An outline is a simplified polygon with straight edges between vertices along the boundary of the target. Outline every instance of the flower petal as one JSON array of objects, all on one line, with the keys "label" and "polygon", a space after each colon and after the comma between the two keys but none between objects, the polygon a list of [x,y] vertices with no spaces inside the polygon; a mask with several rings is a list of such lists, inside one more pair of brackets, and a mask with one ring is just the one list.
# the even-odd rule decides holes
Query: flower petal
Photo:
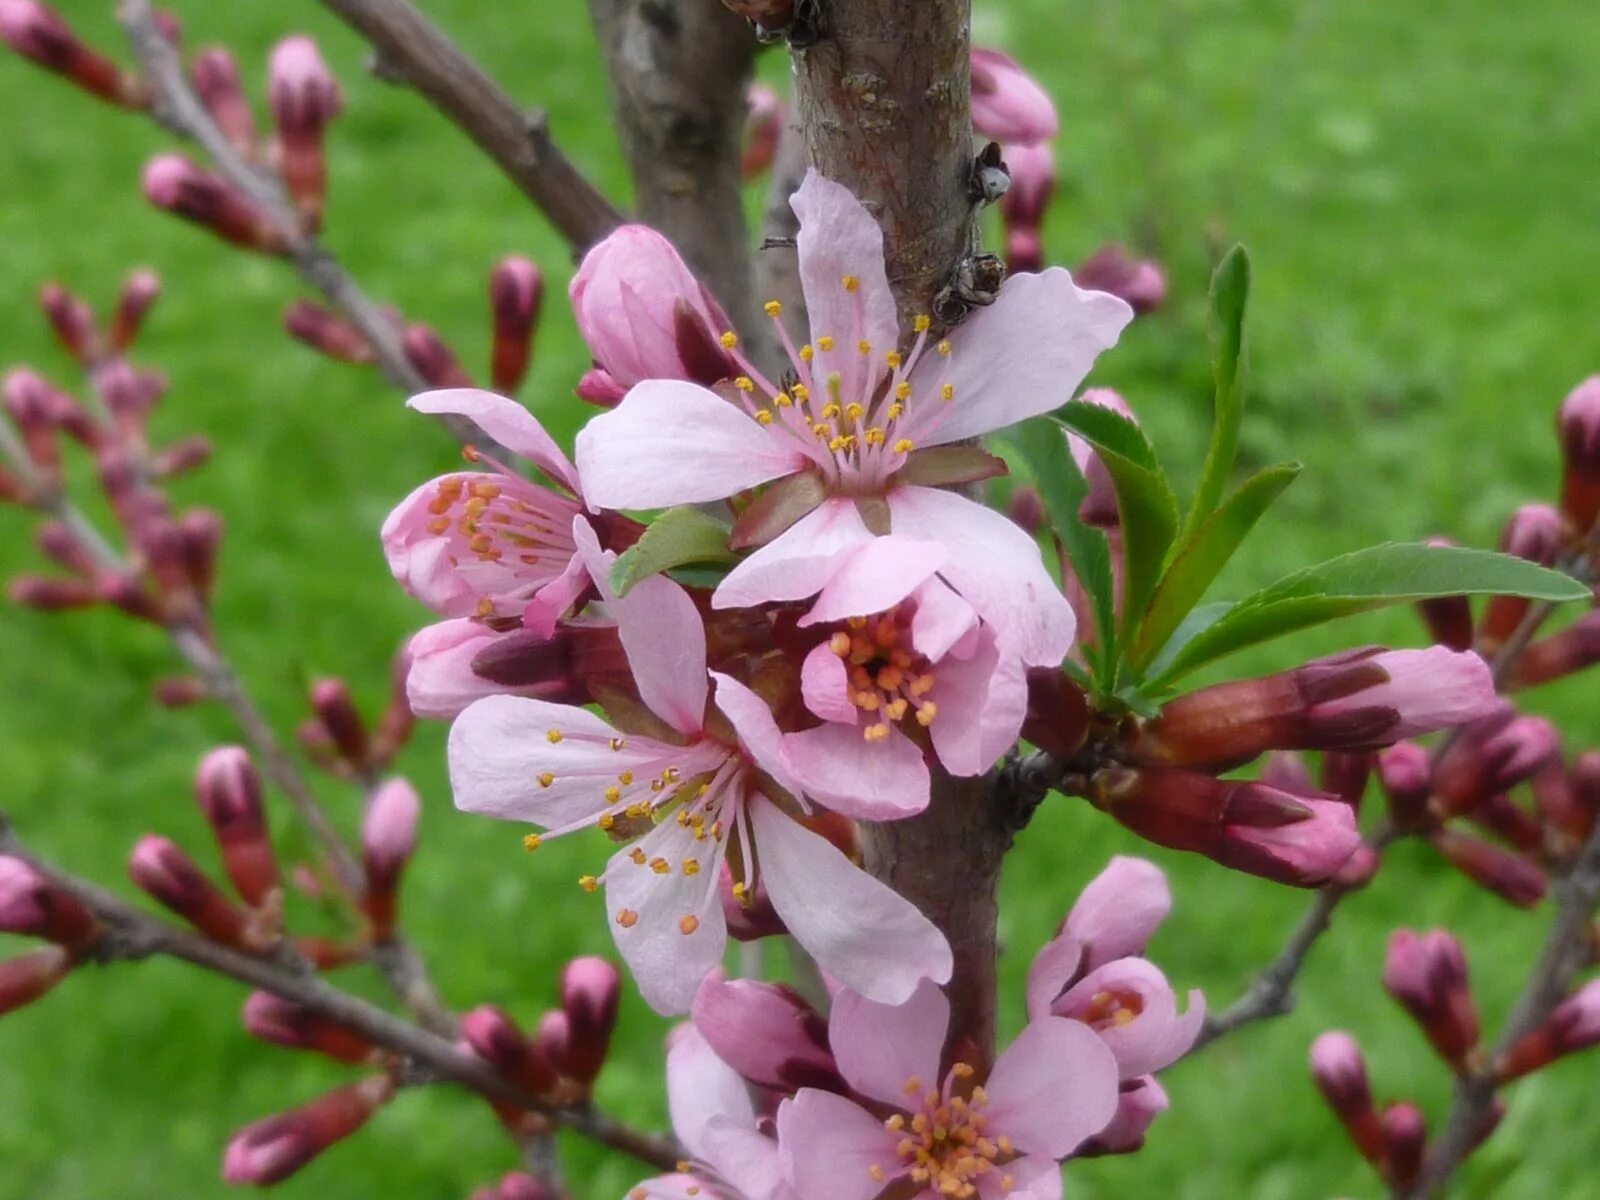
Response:
[{"label": "flower petal", "polygon": [[646,509],[718,500],[801,469],[806,460],[786,437],[771,435],[738,408],[701,386],[681,381],[648,380],[635,386],[616,408],[593,417],[576,438],[576,452],[586,500],[592,509]]},{"label": "flower petal", "polygon": [[[1050,1006],[1056,1016],[1089,1022],[1116,1057],[1122,1079],[1129,1080],[1161,1070],[1185,1055],[1198,1035],[1206,1013],[1203,995],[1197,990],[1190,993],[1190,1009],[1180,1018],[1173,991],[1164,974],[1153,964],[1141,958],[1123,958],[1094,969]],[[1138,1013],[1126,1021],[1090,1021],[1099,997],[1106,994],[1138,996]]]},{"label": "flower petal", "polygon": [[1059,119],[1049,95],[1014,59],[996,50],[974,46],[971,52],[973,122],[975,129],[983,138],[1007,144],[1035,144],[1055,137],[1059,129]]},{"label": "flower petal", "polygon": [[1128,856],[1114,856],[1104,870],[1084,888],[1065,921],[1065,931],[1075,936],[1085,947],[1085,969],[1092,969],[1112,960],[1142,954],[1154,932],[1172,909],[1172,897],[1164,872],[1150,861]]},{"label": "flower petal", "polygon": [[757,765],[791,793],[799,793],[801,786],[794,778],[784,748],[784,737],[765,701],[748,687],[729,676],[712,671],[711,677],[716,683],[716,706],[732,724],[743,746]]},{"label": "flower petal", "polygon": [[471,388],[429,390],[411,398],[407,406],[427,414],[453,414],[468,418],[494,440],[520,456],[534,463],[549,476],[565,485],[576,495],[581,495],[578,472],[568,457],[532,413],[515,401],[497,393]]},{"label": "flower petal", "polygon": [[706,1040],[693,1025],[685,1024],[675,1029],[670,1040],[666,1065],[668,1097],[673,1129],[680,1142],[696,1157],[704,1157],[708,1130],[719,1119],[754,1129],[756,1121],[754,1106],[747,1086],[742,1078],[717,1055]]},{"label": "flower petal", "polygon": [[1027,686],[1020,660],[1014,655],[1001,653],[993,635],[985,628],[972,655],[965,660],[949,657],[940,662],[935,673],[939,684],[933,695],[939,710],[928,731],[941,761],[954,775],[981,775],[1015,744],[1027,712]]},{"label": "flower petal", "polygon": [[894,820],[923,811],[929,802],[930,775],[921,750],[903,734],[892,726],[888,738],[869,742],[858,725],[831,721],[815,728],[787,735],[783,746],[801,790],[830,809],[859,820]]},{"label": "flower petal", "polygon": [[[899,341],[899,324],[895,302],[887,280],[881,227],[857,198],[846,188],[812,169],[789,201],[801,224],[797,240],[798,265],[813,338],[832,334],[854,358],[856,341],[865,340],[881,353],[894,349]],[[845,289],[847,276],[858,281],[855,291]],[[857,327],[857,304],[862,324]]]},{"label": "flower petal", "polygon": [[1011,650],[1032,666],[1057,666],[1071,646],[1076,624],[1072,609],[1046,570],[1034,539],[1003,515],[954,493],[919,487],[899,487],[888,495],[894,532],[942,542],[951,556],[939,573],[996,629],[1002,648]]},{"label": "flower petal", "polygon": [[948,555],[940,543],[889,534],[861,544],[838,562],[809,612],[797,622],[802,627],[883,612],[902,601],[935,573]]},{"label": "flower petal", "polygon": [[691,1175],[676,1173],[648,1179],[636,1185],[627,1192],[623,1200],[701,1200],[708,1195],[705,1183]]},{"label": "flower petal", "polygon": [[[1039,1155],[1021,1157],[1007,1164],[1002,1171],[989,1173],[982,1177],[979,1184],[980,1200],[1061,1200],[1063,1193],[1060,1164],[1053,1158]],[[1010,1186],[1004,1185],[1007,1178],[1011,1181]]]},{"label": "flower petal", "polygon": [[716,589],[712,605],[717,608],[755,607],[765,603],[800,599],[819,592],[845,554],[873,537],[850,499],[833,497],[735,567]]},{"label": "flower petal", "polygon": [[1007,1135],[1021,1152],[1062,1159],[1084,1140],[1103,1129],[1117,1112],[1118,1072],[1115,1058],[1093,1031],[1081,1023],[1052,1017],[1030,1023],[997,1061],[987,1084],[989,1136]]},{"label": "flower petal", "polygon": [[917,607],[912,619],[912,639],[915,649],[930,661],[937,662],[959,647],[980,622],[976,611],[942,580],[930,580],[922,585],[916,592]]},{"label": "flower petal", "polygon": [[[1072,396],[1099,354],[1113,346],[1134,313],[1124,301],[1108,294],[1078,289],[1065,269],[1053,268],[1041,274],[1020,274],[1005,280],[995,304],[977,309],[951,337],[948,382],[954,386],[954,399],[937,411],[927,432],[908,433],[921,446],[947,444],[997,430],[1055,409]],[[917,396],[934,393],[943,381],[944,359],[928,355],[918,365],[910,381]]]},{"label": "flower petal", "polygon": [[751,1200],[775,1200],[791,1194],[784,1176],[780,1151],[776,1140],[755,1130],[724,1119],[713,1120],[706,1132],[702,1157],[738,1194]]},{"label": "flower petal", "polygon": [[508,688],[477,675],[471,665],[480,651],[505,636],[476,621],[459,617],[425,626],[412,637],[406,650],[410,661],[406,682],[408,704],[415,716],[427,719],[453,719],[478,699],[497,694],[537,695],[542,689],[546,695],[563,690],[566,684],[560,679],[522,689]]},{"label": "flower petal", "polygon": [[907,1107],[908,1097],[940,1088],[940,1062],[950,1018],[950,1003],[938,986],[924,979],[905,1005],[892,1006],[870,1001],[848,990],[838,993],[829,1020],[829,1038],[840,1073],[857,1093],[899,1109]]},{"label": "flower petal", "polygon": [[824,641],[811,649],[804,659],[801,674],[802,695],[809,711],[827,721],[855,724],[860,712],[849,699],[848,671],[843,660]]},{"label": "flower petal", "polygon": [[803,1089],[780,1105],[777,1116],[780,1151],[786,1176],[801,1200],[874,1200],[884,1188],[884,1180],[896,1176],[904,1164],[896,1151],[897,1135],[889,1132],[877,1118],[848,1099],[815,1089]]},{"label": "flower petal", "polygon": [[1030,967],[1026,991],[1026,1010],[1030,1022],[1051,1016],[1051,1007],[1078,975],[1083,962],[1083,946],[1070,933],[1063,933],[1048,941],[1035,957]]}]

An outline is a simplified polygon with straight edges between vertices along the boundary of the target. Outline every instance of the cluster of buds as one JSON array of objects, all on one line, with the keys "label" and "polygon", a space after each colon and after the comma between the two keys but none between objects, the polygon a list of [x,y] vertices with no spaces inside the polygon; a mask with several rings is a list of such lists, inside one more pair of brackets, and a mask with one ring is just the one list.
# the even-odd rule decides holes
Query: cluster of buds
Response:
[{"label": "cluster of buds", "polygon": [[369,723],[356,706],[349,685],[341,678],[322,678],[313,683],[308,694],[311,714],[299,727],[298,738],[316,765],[338,778],[369,782],[388,769],[409,741],[416,722],[406,698],[404,682],[411,665],[409,654],[403,650],[395,659],[392,689],[382,712],[374,723]]},{"label": "cluster of buds", "polygon": [[0,961],[0,1016],[17,1009],[45,995],[93,950],[102,928],[82,902],[29,861],[12,855],[0,855],[0,932],[36,938],[51,944]]},{"label": "cluster of buds", "polygon": [[150,89],[140,77],[124,70],[114,61],[86,44],[56,11],[39,0],[0,0],[0,40],[20,55],[88,93],[118,106],[133,109],[146,109],[151,102]]}]

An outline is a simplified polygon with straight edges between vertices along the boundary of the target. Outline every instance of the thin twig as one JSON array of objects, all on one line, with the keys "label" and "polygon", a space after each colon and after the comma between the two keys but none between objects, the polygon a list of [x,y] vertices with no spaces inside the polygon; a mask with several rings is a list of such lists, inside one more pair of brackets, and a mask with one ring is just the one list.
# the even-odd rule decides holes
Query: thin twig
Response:
[{"label": "thin twig", "polygon": [[90,955],[103,961],[137,960],[159,955],[176,958],[311,1009],[365,1037],[369,1041],[428,1069],[436,1077],[454,1082],[485,1097],[514,1104],[588,1138],[631,1155],[655,1167],[671,1170],[681,1157],[677,1147],[666,1140],[634,1130],[588,1105],[554,1106],[510,1082],[485,1061],[457,1047],[455,1043],[334,986],[303,963],[292,962],[285,954],[275,957],[252,956],[221,945],[141,911],[102,888],[61,871],[28,854],[0,812],[0,851],[23,858],[84,903],[108,928]]}]

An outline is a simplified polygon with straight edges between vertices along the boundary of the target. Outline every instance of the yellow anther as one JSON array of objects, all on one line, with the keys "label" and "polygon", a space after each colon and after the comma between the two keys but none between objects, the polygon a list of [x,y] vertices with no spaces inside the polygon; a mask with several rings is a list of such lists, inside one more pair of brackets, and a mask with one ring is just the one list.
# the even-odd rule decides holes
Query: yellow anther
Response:
[{"label": "yellow anther", "polygon": [[774,395],[773,400],[774,405],[779,408],[786,408],[792,406],[793,402],[788,393],[781,391]]},{"label": "yellow anther", "polygon": [[857,342],[858,352],[864,356],[869,356],[872,351],[872,347],[869,341],[862,339]]},{"label": "yellow anther", "polygon": [[903,1089],[904,1093],[908,1095],[916,1095],[922,1091],[923,1084],[919,1076],[912,1076],[906,1082]]},{"label": "yellow anther", "polygon": [[859,277],[854,275],[845,275],[843,278],[843,287],[848,292],[856,292],[859,287]]},{"label": "yellow anther", "polygon": [[755,387],[754,381],[749,376],[738,376],[734,381],[734,385],[737,389],[748,393],[754,391]]},{"label": "yellow anther", "polygon": [[868,1166],[868,1176],[876,1183],[881,1183],[885,1180],[886,1176],[882,1167],[875,1163]]},{"label": "yellow anther", "polygon": [[618,776],[619,783],[624,787],[629,786],[634,782],[634,775],[632,771],[623,771]]},{"label": "yellow anther", "polygon": [[802,383],[796,383],[792,389],[792,393],[797,400],[803,402],[809,399],[811,393],[809,387]]},{"label": "yellow anther", "polygon": [[904,413],[905,409],[903,404],[896,402],[889,406],[887,413],[887,421],[892,422],[900,418]]},{"label": "yellow anther", "polygon": [[619,787],[615,786],[611,786],[604,790],[604,798],[608,804],[614,805],[620,802],[621,798],[621,791]]},{"label": "yellow anther", "polygon": [[777,318],[783,313],[783,304],[777,300],[769,300],[763,305],[764,312],[770,317]]},{"label": "yellow anther", "polygon": [[928,331],[931,327],[931,317],[924,314],[919,314],[914,317],[913,324],[914,331],[918,333],[923,333]]},{"label": "yellow anther", "polygon": [[644,851],[638,847],[634,847],[628,854],[629,859],[636,865],[642,866],[646,865],[647,859]]},{"label": "yellow anther", "polygon": [[738,336],[734,331],[730,330],[720,334],[719,341],[723,348],[731,350],[738,346],[739,342]]},{"label": "yellow anther", "polygon": [[954,399],[954,388],[953,384],[947,383],[941,386],[941,399],[947,402]]},{"label": "yellow anther", "polygon": [[649,860],[649,867],[655,874],[662,875],[666,875],[671,873],[671,867],[669,862],[664,858],[659,856]]},{"label": "yellow anther", "polygon": [[482,618],[486,618],[494,614],[495,608],[493,601],[486,597],[480,599],[476,606],[476,615]]},{"label": "yellow anther", "polygon": [[884,1123],[887,1130],[891,1132],[898,1132],[904,1128],[905,1124],[905,1119],[902,1114],[896,1113],[887,1119]]},{"label": "yellow anther", "polygon": [[952,346],[948,338],[938,342],[936,347],[937,352],[942,356],[949,356],[952,351]]},{"label": "yellow anther", "polygon": [[768,426],[774,421],[774,416],[772,412],[765,409],[761,409],[755,413],[755,420],[760,424],[764,426]]},{"label": "yellow anther", "polygon": [[603,831],[608,832],[614,828],[615,824],[615,818],[610,814],[604,814],[599,819],[597,823],[599,828]]},{"label": "yellow anther", "polygon": [[871,446],[880,446],[884,444],[886,439],[886,435],[884,429],[876,427],[867,430],[864,436],[865,442]]},{"label": "yellow anther", "polygon": [[619,751],[623,749],[625,745],[624,739],[619,737],[613,737],[609,742],[609,746],[612,751]]},{"label": "yellow anther", "polygon": [[851,641],[849,634],[841,630],[834,633],[830,639],[829,645],[832,652],[840,657],[846,657],[850,653]]},{"label": "yellow anther", "polygon": [[697,875],[701,869],[701,865],[698,859],[690,857],[684,859],[682,865],[682,871],[685,876],[691,877]]},{"label": "yellow anther", "polygon": [[563,734],[557,729],[549,729],[546,734],[548,742],[553,745],[558,744],[563,740]]},{"label": "yellow anther", "polygon": [[835,343],[835,339],[830,335],[823,335],[816,339],[817,347],[824,352],[830,352],[834,349]]},{"label": "yellow anther", "polygon": [[821,410],[821,418],[824,420],[835,420],[841,416],[842,411],[841,406],[837,403],[829,403]]},{"label": "yellow anther", "polygon": [[896,398],[900,401],[904,402],[910,400],[912,393],[912,389],[910,383],[905,380],[896,385],[895,392]]},{"label": "yellow anther", "polygon": [[623,908],[617,913],[616,920],[618,925],[625,929],[630,928],[637,924],[639,917],[637,912],[627,908]]},{"label": "yellow anther", "polygon": [[952,1071],[956,1078],[961,1079],[969,1078],[975,1074],[975,1069],[971,1064],[964,1062],[958,1062],[953,1066]]},{"label": "yellow anther", "polygon": [[853,423],[862,421],[864,414],[864,407],[859,403],[853,402],[845,407],[844,413],[848,420]]},{"label": "yellow anther", "polygon": [[903,363],[903,356],[896,350],[891,350],[886,354],[885,359],[888,366],[892,369],[898,369]]},{"label": "yellow anther", "polygon": [[700,923],[698,918],[693,915],[686,915],[679,920],[679,927],[682,934],[686,936],[694,934],[699,927]]},{"label": "yellow anther", "polygon": [[578,884],[584,891],[592,894],[598,889],[599,881],[597,877],[592,875],[584,875],[579,878]]},{"label": "yellow anther", "polygon": [[894,453],[909,453],[916,447],[912,439],[902,438],[894,442],[893,449]]},{"label": "yellow anther", "polygon": [[530,834],[525,836],[523,843],[525,850],[531,852],[539,849],[542,843],[541,837],[536,834]]},{"label": "yellow anther", "polygon": [[809,363],[813,360],[814,354],[813,347],[809,344],[805,344],[800,347],[798,354],[803,362]]},{"label": "yellow anther", "polygon": [[548,788],[555,782],[555,776],[552,772],[544,771],[538,777],[538,782],[542,788]]}]

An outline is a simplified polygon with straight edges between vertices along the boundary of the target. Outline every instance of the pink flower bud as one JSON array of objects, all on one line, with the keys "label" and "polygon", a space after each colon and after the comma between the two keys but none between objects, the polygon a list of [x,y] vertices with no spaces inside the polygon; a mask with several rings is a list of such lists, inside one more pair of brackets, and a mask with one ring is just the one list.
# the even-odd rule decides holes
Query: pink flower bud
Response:
[{"label": "pink flower bud", "polygon": [[1140,857],[1114,856],[1105,868],[1085,886],[1061,927],[1082,947],[1081,971],[1086,973],[1117,959],[1139,956],[1172,908],[1171,893],[1163,870]]},{"label": "pink flower bud", "polygon": [[1563,475],[1561,495],[1561,509],[1575,531],[1581,534],[1588,531],[1600,514],[1600,374],[1585,380],[1570,392],[1561,405],[1557,421],[1563,455]]},{"label": "pink flower bud", "polygon": [[375,1076],[324,1095],[307,1106],[262,1120],[240,1131],[229,1144],[224,1160],[223,1178],[229,1184],[265,1186],[287,1179],[335,1144],[359,1131],[376,1111],[392,1097],[395,1084],[386,1076]]},{"label": "pink flower bud", "polygon": [[591,1084],[604,1066],[617,1019],[620,1001],[621,977],[616,967],[606,959],[590,956],[572,960],[563,970],[560,990],[562,1007],[568,1018],[567,1054],[557,1063],[563,1074],[583,1084]]},{"label": "pink flower bud", "polygon": [[979,135],[997,142],[1023,144],[1041,142],[1055,137],[1059,129],[1059,120],[1053,102],[1035,80],[1012,58],[996,50],[974,47],[971,51],[971,81],[973,126]]},{"label": "pink flower bud", "polygon": [[1544,828],[1539,819],[1509,796],[1502,793],[1489,796],[1476,805],[1468,815],[1471,821],[1523,853],[1535,856],[1542,851],[1544,844]]},{"label": "pink flower bud", "polygon": [[1360,1047],[1353,1037],[1341,1030],[1322,1033],[1313,1043],[1310,1052],[1311,1071],[1317,1087],[1363,1157],[1370,1162],[1379,1163],[1384,1159],[1383,1130],[1373,1100],[1365,1062]]},{"label": "pink flower bud", "polygon": [[136,844],[130,862],[130,875],[134,883],[151,896],[189,922],[211,939],[246,950],[261,949],[244,913],[230,902],[179,847],[168,839],[151,835],[143,838]]},{"label": "pink flower bud", "polygon": [[1323,755],[1320,774],[1321,789],[1339,796],[1359,812],[1372,771],[1375,755],[1362,751],[1329,751]]},{"label": "pink flower bud", "polygon": [[1590,612],[1568,627],[1527,647],[1517,658],[1512,669],[1510,683],[1513,688],[1526,688],[1554,681],[1587,668],[1600,661],[1600,612]]},{"label": "pink flower bud", "polygon": [[237,61],[229,50],[223,47],[214,47],[200,52],[193,61],[191,75],[195,89],[216,124],[234,148],[248,159],[256,153],[258,132],[255,116],[241,86]]},{"label": "pink flower bud", "polygon": [[1427,750],[1413,742],[1401,742],[1379,753],[1376,760],[1380,783],[1388,798],[1391,815],[1402,830],[1424,829],[1432,821],[1428,811],[1428,800],[1432,792],[1432,762]]},{"label": "pink flower bud", "polygon": [[1298,751],[1272,751],[1267,756],[1262,769],[1261,780],[1266,786],[1290,790],[1307,790],[1315,787],[1304,758]]},{"label": "pink flower bud", "polygon": [[1519,855],[1479,838],[1453,830],[1441,829],[1432,835],[1433,844],[1444,858],[1478,884],[1518,907],[1532,908],[1543,899],[1548,889],[1548,878],[1541,868]]},{"label": "pink flower bud", "polygon": [[[1563,524],[1561,514],[1548,505],[1530,503],[1513,512],[1502,535],[1500,550],[1546,567],[1554,565],[1563,540]],[[1490,599],[1484,611],[1477,634],[1477,647],[1486,657],[1492,657],[1514,633],[1531,607],[1531,601],[1520,597],[1496,596]]]},{"label": "pink flower bud", "polygon": [[1600,1043],[1600,980],[1591,980],[1555,1008],[1542,1025],[1522,1038],[1507,1051],[1499,1067],[1501,1081],[1513,1080],[1545,1066],[1561,1057],[1582,1051]]},{"label": "pink flower bud", "polygon": [[1147,1075],[1122,1084],[1116,1112],[1111,1121],[1097,1134],[1072,1153],[1073,1158],[1087,1158],[1134,1153],[1143,1148],[1148,1129],[1159,1115],[1170,1107],[1170,1098],[1154,1076]]},{"label": "pink flower bud", "polygon": [[1005,151],[1005,163],[1010,175],[1010,186],[999,205],[1007,234],[1007,266],[1011,272],[1036,271],[1043,267],[1041,229],[1056,187],[1056,180],[1053,154],[1047,145],[1038,143],[1031,145],[1011,145]]},{"label": "pink flower bud", "polygon": [[89,607],[102,602],[102,594],[95,585],[78,580],[25,575],[14,578],[8,586],[8,596],[12,603],[46,612],[57,612]]},{"label": "pink flower bud", "polygon": [[347,684],[343,680],[330,678],[315,681],[310,694],[311,704],[323,726],[346,763],[357,771],[366,765],[369,754],[369,738],[365,723],[354,703]]},{"label": "pink flower bud", "polygon": [[474,1052],[492,1065],[503,1075],[536,1095],[547,1094],[557,1085],[558,1077],[555,1062],[544,1048],[527,1039],[509,1015],[498,1007],[485,1005],[468,1013],[462,1018],[462,1034]]},{"label": "pink flower bud", "polygon": [[98,928],[94,916],[70,893],[53,883],[28,862],[14,856],[0,855],[0,931],[45,939],[70,948],[80,948],[94,939]]},{"label": "pink flower bud", "polygon": [[254,1037],[280,1046],[313,1051],[340,1062],[355,1065],[372,1063],[378,1052],[365,1037],[314,1010],[266,992],[253,992],[247,1000],[242,1013],[243,1027]]},{"label": "pink flower bud", "polygon": [[1408,1188],[1415,1184],[1421,1173],[1427,1145],[1427,1125],[1425,1117],[1415,1105],[1403,1102],[1389,1105],[1383,1113],[1382,1122],[1385,1167],[1383,1173],[1385,1181],[1395,1188]]},{"label": "pink flower bud", "polygon": [[116,104],[128,107],[143,107],[147,97],[136,81],[122,72],[114,62],[89,48],[54,10],[36,0],[0,0],[0,38],[15,51],[47,70],[65,77],[82,89]]},{"label": "pink flower bud", "polygon": [[97,355],[98,331],[96,321],[88,303],[57,283],[51,282],[42,286],[39,299],[40,305],[61,344],[81,364],[90,364]]},{"label": "pink flower bud", "polygon": [[50,946],[41,948],[7,959],[0,959],[0,1016],[10,1013],[38,999],[47,993],[70,972],[74,964],[73,956],[62,947]]},{"label": "pink flower bud", "polygon": [[597,367],[589,370],[582,376],[576,389],[576,395],[581,399],[598,407],[609,408],[619,403],[625,395],[627,389],[618,384],[607,371]]},{"label": "pink flower bud", "polygon": [[5,407],[16,427],[28,459],[28,465],[47,481],[55,479],[60,472],[61,456],[53,418],[52,387],[40,376],[28,368],[18,368],[6,373],[3,386]]},{"label": "pink flower bud", "polygon": [[1383,976],[1384,987],[1416,1020],[1435,1049],[1457,1072],[1467,1070],[1467,1056],[1479,1045],[1480,1021],[1469,987],[1467,964],[1459,942],[1445,930],[1435,930],[1423,935],[1402,929],[1395,932],[1390,939]]},{"label": "pink flower bud", "polygon": [[273,50],[269,64],[269,101],[277,128],[279,163],[286,187],[311,229],[319,227],[326,194],[326,160],[324,142],[325,129],[342,108],[342,94],[313,40],[300,34],[283,39]]},{"label": "pink flower bud", "polygon": [[210,752],[201,760],[196,777],[196,791],[201,809],[217,835],[226,870],[241,898],[251,907],[262,907],[280,886],[279,869],[266,826],[262,802],[262,784],[244,747],[224,746]]},{"label": "pink flower bud", "polygon": [[741,162],[741,178],[747,182],[758,177],[770,168],[774,160],[788,114],[788,107],[774,89],[760,82],[752,82],[746,91],[747,113],[744,128]]},{"label": "pink flower bud", "polygon": [[376,361],[374,351],[362,333],[353,325],[321,306],[301,299],[293,303],[284,315],[284,327],[291,336],[330,358],[351,363],[366,364]]},{"label": "pink flower bud", "polygon": [[1357,890],[1368,885],[1381,865],[1380,855],[1373,848],[1361,843],[1329,881],[1330,886],[1346,891]]},{"label": "pink flower bud", "polygon": [[106,407],[119,429],[131,440],[141,440],[149,417],[167,388],[167,379],[159,373],[139,371],[122,359],[108,364],[96,374],[95,382]]},{"label": "pink flower bud", "polygon": [[740,373],[717,340],[732,327],[722,308],[694,276],[668,240],[647,226],[626,224],[588,251],[568,289],[579,328],[597,363],[623,391],[646,379],[687,379],[707,386]]},{"label": "pink flower bud", "polygon": [[222,178],[203,170],[186,157],[178,154],[163,154],[151,160],[144,172],[143,185],[145,196],[155,206],[206,228],[232,244],[270,254],[282,254],[285,250],[284,239],[269,217],[242,193]]},{"label": "pink flower bud", "polygon": [[553,1064],[561,1061],[567,1056],[570,1037],[568,1018],[563,1010],[551,1010],[542,1015],[536,1028],[533,1043],[535,1050],[545,1061]]},{"label": "pink flower bud", "polygon": [[363,903],[380,939],[393,929],[400,879],[406,864],[416,849],[421,804],[415,789],[405,779],[395,778],[386,782],[373,793],[367,807],[362,826],[362,848],[367,880],[367,893]]},{"label": "pink flower bud", "polygon": [[526,258],[511,256],[501,261],[491,274],[489,289],[493,320],[493,340],[491,362],[491,382],[496,390],[508,395],[513,394],[524,380],[531,360],[534,337],[543,296],[543,277],[537,266]]},{"label": "pink flower bud", "polygon": [[109,343],[112,350],[121,352],[126,349],[135,341],[148,313],[160,296],[161,286],[159,278],[153,271],[141,269],[133,273],[125,283],[112,324],[109,336]]},{"label": "pink flower bud", "polygon": [[493,1200],[557,1200],[556,1194],[531,1176],[524,1173],[515,1172],[503,1177]]},{"label": "pink flower bud", "polygon": [[787,986],[746,979],[724,981],[712,975],[700,986],[691,1011],[693,1023],[717,1057],[753,1085],[788,1095],[807,1086],[843,1094],[847,1091],[827,1039],[827,1023],[804,998]]},{"label": "pink flower bud", "polygon": [[156,701],[164,707],[176,709],[194,706],[208,700],[211,694],[205,680],[195,676],[170,676],[157,681],[153,689]]},{"label": "pink flower bud", "polygon": [[1081,288],[1106,292],[1124,300],[1141,316],[1161,308],[1167,294],[1168,286],[1166,274],[1160,264],[1153,260],[1133,258],[1123,246],[1113,244],[1103,247],[1082,263],[1073,274],[1074,280]]},{"label": "pink flower bud", "polygon": [[[1473,620],[1470,602],[1464,594],[1419,601],[1416,606],[1435,643],[1456,650],[1469,650],[1472,646],[1474,637]],[[1427,540],[1429,546],[1447,547],[1455,544],[1446,538],[1435,537]]]},{"label": "pink flower bud", "polygon": [[1546,719],[1515,715],[1508,705],[1500,705],[1496,711],[1470,724],[1435,766],[1433,784],[1440,810],[1447,814],[1464,813],[1490,796],[1507,790],[1528,779],[1560,756],[1559,731]]},{"label": "pink flower bud", "polygon": [[402,342],[402,349],[409,363],[427,383],[436,388],[471,388],[474,382],[461,366],[457,358],[436,332],[426,325],[412,325],[406,329]]}]

